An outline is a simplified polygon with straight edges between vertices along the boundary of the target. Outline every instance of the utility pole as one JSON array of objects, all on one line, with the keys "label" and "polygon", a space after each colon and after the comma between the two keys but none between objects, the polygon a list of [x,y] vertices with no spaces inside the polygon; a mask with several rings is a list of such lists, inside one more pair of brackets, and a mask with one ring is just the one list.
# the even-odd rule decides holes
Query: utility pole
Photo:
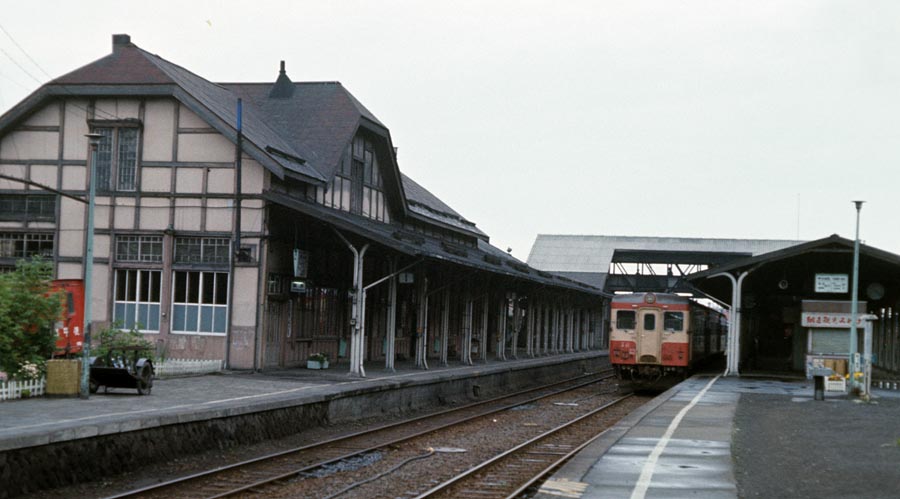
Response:
[{"label": "utility pole", "polygon": [[96,173],[97,151],[102,135],[98,133],[91,133],[84,135],[89,139],[90,149],[90,164],[87,226],[84,265],[84,330],[82,352],[82,374],[80,386],[80,397],[84,399],[89,398],[90,390],[90,363],[92,308],[92,288],[94,233],[94,220],[97,172]]},{"label": "utility pole", "polygon": [[851,387],[857,386],[856,375],[860,368],[858,360],[857,343],[858,299],[859,246],[859,230],[860,212],[864,201],[859,200],[851,202],[855,203],[856,212],[856,231],[854,245],[852,283],[851,308],[850,347],[849,352],[850,370],[850,381]]}]

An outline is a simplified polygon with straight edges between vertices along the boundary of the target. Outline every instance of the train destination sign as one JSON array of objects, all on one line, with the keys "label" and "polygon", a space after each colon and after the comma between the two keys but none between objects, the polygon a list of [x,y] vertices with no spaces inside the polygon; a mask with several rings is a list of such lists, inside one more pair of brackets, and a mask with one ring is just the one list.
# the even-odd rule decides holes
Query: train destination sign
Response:
[{"label": "train destination sign", "polygon": [[[850,328],[851,320],[851,315],[844,313],[816,312],[803,312],[801,315],[801,324],[803,327],[836,328]],[[864,323],[861,317],[864,314],[860,314],[857,318],[857,327],[863,327]]]},{"label": "train destination sign", "polygon": [[848,274],[815,274],[815,293],[846,293],[848,290]]}]

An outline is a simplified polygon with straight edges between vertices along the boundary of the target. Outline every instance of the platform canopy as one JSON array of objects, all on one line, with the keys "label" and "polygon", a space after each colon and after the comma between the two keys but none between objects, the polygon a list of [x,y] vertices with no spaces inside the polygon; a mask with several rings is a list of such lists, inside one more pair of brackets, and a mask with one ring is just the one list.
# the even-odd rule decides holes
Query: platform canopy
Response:
[{"label": "platform canopy", "polygon": [[682,278],[696,271],[723,265],[730,262],[800,244],[802,241],[786,240],[735,239],[585,235],[561,235],[539,234],[526,261],[533,267],[587,283],[601,288],[608,292],[625,291],[691,291]]},{"label": "platform canopy", "polygon": [[[721,273],[730,273],[736,276],[744,272],[749,272],[743,287],[743,307],[750,308],[763,296],[786,296],[811,299],[850,299],[849,291],[840,293],[816,291],[817,275],[846,275],[849,279],[852,272],[853,241],[835,234],[824,238],[766,253],[733,261],[718,267],[686,276],[687,280],[696,288],[726,303],[731,302],[731,283],[726,279],[709,277]],[[866,245],[860,244],[860,258],[859,299],[868,301],[871,307],[879,308],[896,305],[900,300],[900,255]]]},{"label": "platform canopy", "polygon": [[[731,308],[727,373],[735,374],[746,369],[764,371],[802,370],[811,340],[801,311],[810,304],[823,303],[827,310],[839,310],[852,300],[852,278],[854,241],[834,235],[772,252],[741,259],[710,269],[686,276],[686,280],[697,290]],[[858,301],[861,305],[860,313],[869,313],[881,317],[890,317],[900,302],[900,255],[862,244],[860,248]],[[830,350],[824,353],[845,354],[838,350]]]}]

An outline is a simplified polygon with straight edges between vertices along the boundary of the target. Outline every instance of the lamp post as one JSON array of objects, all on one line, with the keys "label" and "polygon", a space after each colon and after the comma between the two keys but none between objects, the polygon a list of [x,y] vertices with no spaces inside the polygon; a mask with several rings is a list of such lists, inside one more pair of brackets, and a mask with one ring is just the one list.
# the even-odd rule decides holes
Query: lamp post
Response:
[{"label": "lamp post", "polygon": [[851,386],[856,386],[856,379],[855,375],[859,370],[857,350],[858,291],[859,251],[859,228],[860,212],[864,201],[859,200],[851,202],[855,203],[856,212],[856,231],[854,245],[852,283],[851,307],[850,348],[849,352],[850,362],[850,378]]},{"label": "lamp post", "polygon": [[88,208],[84,268],[84,330],[82,352],[82,374],[80,386],[80,397],[85,399],[89,398],[90,390],[90,360],[92,309],[92,287],[94,232],[94,219],[96,188],[96,162],[97,150],[103,135],[96,133],[91,133],[84,135],[89,139],[90,151],[90,162]]}]

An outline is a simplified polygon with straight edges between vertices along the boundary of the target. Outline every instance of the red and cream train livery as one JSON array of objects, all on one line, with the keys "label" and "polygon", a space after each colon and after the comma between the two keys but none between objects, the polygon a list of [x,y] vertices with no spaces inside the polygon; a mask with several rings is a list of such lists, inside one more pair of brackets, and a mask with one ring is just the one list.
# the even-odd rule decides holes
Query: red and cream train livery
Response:
[{"label": "red and cream train livery", "polygon": [[613,297],[611,308],[610,360],[620,378],[651,381],[667,376],[683,377],[699,362],[724,351],[728,323],[722,314],[680,295],[656,293],[635,293]]}]

